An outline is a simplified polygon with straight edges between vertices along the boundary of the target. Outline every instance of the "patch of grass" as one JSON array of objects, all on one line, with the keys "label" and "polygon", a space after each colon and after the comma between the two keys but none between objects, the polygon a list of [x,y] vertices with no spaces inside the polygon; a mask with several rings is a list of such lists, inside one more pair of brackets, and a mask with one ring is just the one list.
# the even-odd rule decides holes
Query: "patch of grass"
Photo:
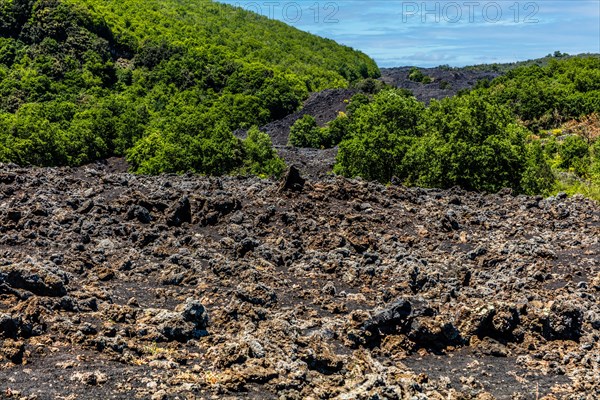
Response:
[{"label": "patch of grass", "polygon": [[580,194],[590,199],[600,202],[600,180],[585,180],[577,177],[573,174],[569,173],[559,173],[555,188],[552,194],[556,194],[560,192],[564,192],[571,196],[576,194]]},{"label": "patch of grass", "polygon": [[165,356],[168,354],[172,353],[172,351],[168,349],[163,347],[159,347],[157,343],[155,342],[154,342],[150,345],[144,346],[143,349],[144,353],[149,356],[154,357],[158,357]]}]

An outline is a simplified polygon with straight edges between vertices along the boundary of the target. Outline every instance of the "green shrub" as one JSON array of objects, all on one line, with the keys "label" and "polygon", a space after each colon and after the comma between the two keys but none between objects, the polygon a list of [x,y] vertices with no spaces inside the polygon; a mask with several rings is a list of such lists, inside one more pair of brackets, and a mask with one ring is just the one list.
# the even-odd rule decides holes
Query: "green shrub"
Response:
[{"label": "green shrub", "polygon": [[589,147],[585,140],[579,136],[567,136],[560,145],[559,148],[560,162],[558,166],[560,169],[571,170],[580,176],[584,176],[587,174],[587,170],[590,163],[589,154]]},{"label": "green shrub", "polygon": [[518,190],[525,162],[525,131],[515,123],[507,108],[499,107],[483,98],[475,95],[470,95],[432,102],[424,117],[424,136],[413,148],[407,157],[408,171],[407,181],[411,183],[431,187],[449,188],[456,185],[467,189],[494,192],[504,187],[510,187]]},{"label": "green shrub", "polygon": [[518,67],[495,79],[490,83],[483,84],[478,82],[478,91],[483,95],[489,96],[491,100],[508,106],[516,117],[523,121],[524,125],[534,132],[559,127],[563,122],[600,111],[600,58],[593,56],[587,56],[556,60],[551,58],[547,66],[541,67],[537,65]]},{"label": "green shrub", "polygon": [[418,82],[422,82],[425,77],[425,76],[421,70],[416,67],[412,67],[409,72],[408,79],[412,81]]},{"label": "green shrub", "polygon": [[327,124],[326,131],[326,140],[322,147],[330,148],[338,145],[342,140],[346,138],[349,132],[349,126],[351,121],[347,114],[340,112],[337,118]]},{"label": "green shrub", "polygon": [[337,118],[331,121],[324,128],[318,128],[315,118],[307,114],[296,121],[290,130],[289,145],[297,147],[326,149],[336,146],[347,136],[349,129],[350,119],[345,113],[340,112]]},{"label": "green shrub", "polygon": [[258,130],[258,127],[252,127],[248,132],[248,137],[243,141],[244,155],[244,165],[241,171],[242,173],[268,177],[273,177],[277,178],[282,175],[286,167],[284,161],[278,156],[276,151],[272,146],[272,142],[269,135]]},{"label": "green shrub", "polygon": [[419,134],[418,126],[424,109],[423,104],[399,91],[395,90],[385,90],[374,96],[372,102],[355,110],[349,125],[349,132],[347,138],[341,142],[336,164],[334,169],[336,173],[351,177],[360,176],[369,180],[376,180],[382,182],[389,182],[393,176],[401,176],[406,174],[403,162],[404,155]]},{"label": "green shrub", "polygon": [[177,137],[167,136],[158,132],[154,132],[137,141],[133,147],[128,150],[127,159],[132,169],[138,173],[143,174],[157,174],[169,172],[183,173],[191,170],[192,163],[191,158],[192,138],[188,136]]},{"label": "green shrub", "polygon": [[381,81],[372,78],[368,78],[358,82],[354,87],[361,92],[369,94],[376,94],[385,88],[385,84]]},{"label": "green shrub", "polygon": [[384,91],[374,97],[371,103],[358,109],[351,118],[346,139],[341,142],[334,172],[352,177],[360,176],[366,179],[389,182],[393,176],[406,183],[430,187],[448,188],[456,185],[469,189],[493,192],[507,186],[521,191],[521,178],[526,165],[525,130],[515,123],[508,109],[496,105],[476,95],[471,95],[432,102],[428,109],[414,99],[406,97],[399,91]]},{"label": "green shrub", "polygon": [[6,147],[10,148],[11,161],[23,165],[52,166],[58,161],[62,164],[67,164],[68,160],[66,148],[68,143],[64,133],[58,124],[50,122],[45,115],[43,106],[36,104],[26,104],[20,108],[14,117],[5,122],[10,123],[8,132],[4,141]]},{"label": "green shrub", "polygon": [[547,162],[542,147],[538,141],[535,141],[528,146],[526,166],[521,179],[521,186],[524,193],[530,195],[539,195],[537,194],[549,195],[557,182],[550,166]]},{"label": "green shrub", "polygon": [[353,95],[348,106],[347,105],[346,111],[349,115],[353,114],[355,111],[361,107],[370,103],[370,98],[366,95],[362,93],[358,93],[354,95]]},{"label": "green shrub", "polygon": [[[221,122],[213,130],[202,135],[194,135],[178,129],[161,132],[155,132],[140,139],[127,153],[127,159],[133,169],[139,173],[145,174],[178,173],[190,172],[207,175],[220,175],[232,173],[243,165],[243,151],[242,142],[232,135],[231,131]],[[184,123],[178,127],[185,127]]]},{"label": "green shrub", "polygon": [[433,79],[429,76],[425,75],[421,70],[416,67],[412,67],[410,71],[409,72],[408,79],[412,81],[421,83],[425,84],[429,84],[433,82]]},{"label": "green shrub", "polygon": [[289,141],[289,145],[297,147],[312,148],[321,148],[324,140],[325,132],[323,129],[319,128],[314,117],[306,113],[302,118],[298,119],[292,126],[290,130]]}]

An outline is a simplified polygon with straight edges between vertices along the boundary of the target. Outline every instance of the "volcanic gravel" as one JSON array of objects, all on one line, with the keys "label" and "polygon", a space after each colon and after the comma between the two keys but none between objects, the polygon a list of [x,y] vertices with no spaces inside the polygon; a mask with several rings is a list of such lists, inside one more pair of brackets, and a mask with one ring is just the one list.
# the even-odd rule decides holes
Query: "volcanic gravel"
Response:
[{"label": "volcanic gravel", "polygon": [[115,161],[78,168],[37,169],[0,164],[0,399],[190,399],[194,398],[327,399],[594,399],[600,397],[600,205],[583,197],[559,195],[551,198],[513,196],[509,190],[487,195],[454,190],[443,191],[389,186],[333,177],[305,181],[293,172],[282,182],[237,177],[209,178],[188,175],[136,176],[122,172],[124,166]]}]

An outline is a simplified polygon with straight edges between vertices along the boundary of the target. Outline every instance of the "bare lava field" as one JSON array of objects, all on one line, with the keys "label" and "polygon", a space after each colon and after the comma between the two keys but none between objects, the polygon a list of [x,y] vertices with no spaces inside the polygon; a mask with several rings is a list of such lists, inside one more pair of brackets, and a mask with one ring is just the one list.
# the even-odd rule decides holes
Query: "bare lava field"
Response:
[{"label": "bare lava field", "polygon": [[197,398],[324,399],[592,399],[600,397],[600,205],[580,197],[530,198],[509,193],[485,194],[388,186],[340,178],[300,179],[291,174],[282,182],[237,177],[207,178],[189,175],[137,176],[123,172],[123,161],[111,160],[82,168],[24,169],[11,165],[0,165],[0,397],[13,399],[180,399]]}]

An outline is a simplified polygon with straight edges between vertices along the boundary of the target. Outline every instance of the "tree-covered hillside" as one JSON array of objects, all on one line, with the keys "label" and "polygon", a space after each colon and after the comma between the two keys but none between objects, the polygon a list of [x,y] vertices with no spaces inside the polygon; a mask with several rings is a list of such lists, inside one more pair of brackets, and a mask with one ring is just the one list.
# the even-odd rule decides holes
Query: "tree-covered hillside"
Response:
[{"label": "tree-covered hillside", "polygon": [[[127,155],[135,171],[148,173],[193,171],[210,174],[228,173],[237,170],[257,172],[256,159],[249,154],[259,154],[276,159],[274,151],[249,151],[259,145],[268,145],[268,140],[257,133],[248,139],[254,143],[243,143],[232,135],[232,130],[263,124],[296,110],[309,92],[334,87],[343,87],[360,78],[378,76],[379,69],[366,55],[241,9],[208,1],[143,0],[1,0],[0,5],[0,161],[39,165],[75,165],[114,155]],[[260,160],[265,165],[273,165],[273,160]]]},{"label": "tree-covered hillside", "polygon": [[600,110],[600,55],[581,55],[579,56],[548,59],[544,66],[533,64],[513,68],[492,81],[480,81],[474,91],[499,104],[508,106],[522,123],[535,133],[539,130],[556,128],[566,121],[581,117]]},{"label": "tree-covered hillside", "polygon": [[[441,101],[433,100],[427,108],[404,90],[386,89],[371,97],[359,93],[349,104],[350,115],[342,115],[325,128],[315,129],[305,121],[299,121],[292,129],[291,140],[310,138],[309,144],[323,147],[339,144],[340,148],[335,171],[343,175],[387,182],[393,180],[412,185],[447,188],[457,185],[471,190],[495,191],[508,186],[521,193],[546,195],[558,187],[572,192],[579,191],[600,198],[600,124],[600,58],[593,56],[552,60],[544,68],[536,65],[516,68],[491,82],[487,81],[475,89]],[[330,139],[332,129],[339,133],[339,126],[344,127],[333,144]],[[564,186],[564,176],[570,176],[574,183]]]},{"label": "tree-covered hillside", "polygon": [[552,62],[559,60],[566,60],[571,58],[594,57],[598,57],[598,54],[594,53],[568,54],[560,51],[556,51],[553,53],[549,54],[544,57],[522,61],[502,63],[484,64],[480,64],[456,68],[445,65],[439,66],[452,70],[486,71],[486,72],[493,71],[506,73],[516,68],[522,67],[533,66],[546,67]]}]

